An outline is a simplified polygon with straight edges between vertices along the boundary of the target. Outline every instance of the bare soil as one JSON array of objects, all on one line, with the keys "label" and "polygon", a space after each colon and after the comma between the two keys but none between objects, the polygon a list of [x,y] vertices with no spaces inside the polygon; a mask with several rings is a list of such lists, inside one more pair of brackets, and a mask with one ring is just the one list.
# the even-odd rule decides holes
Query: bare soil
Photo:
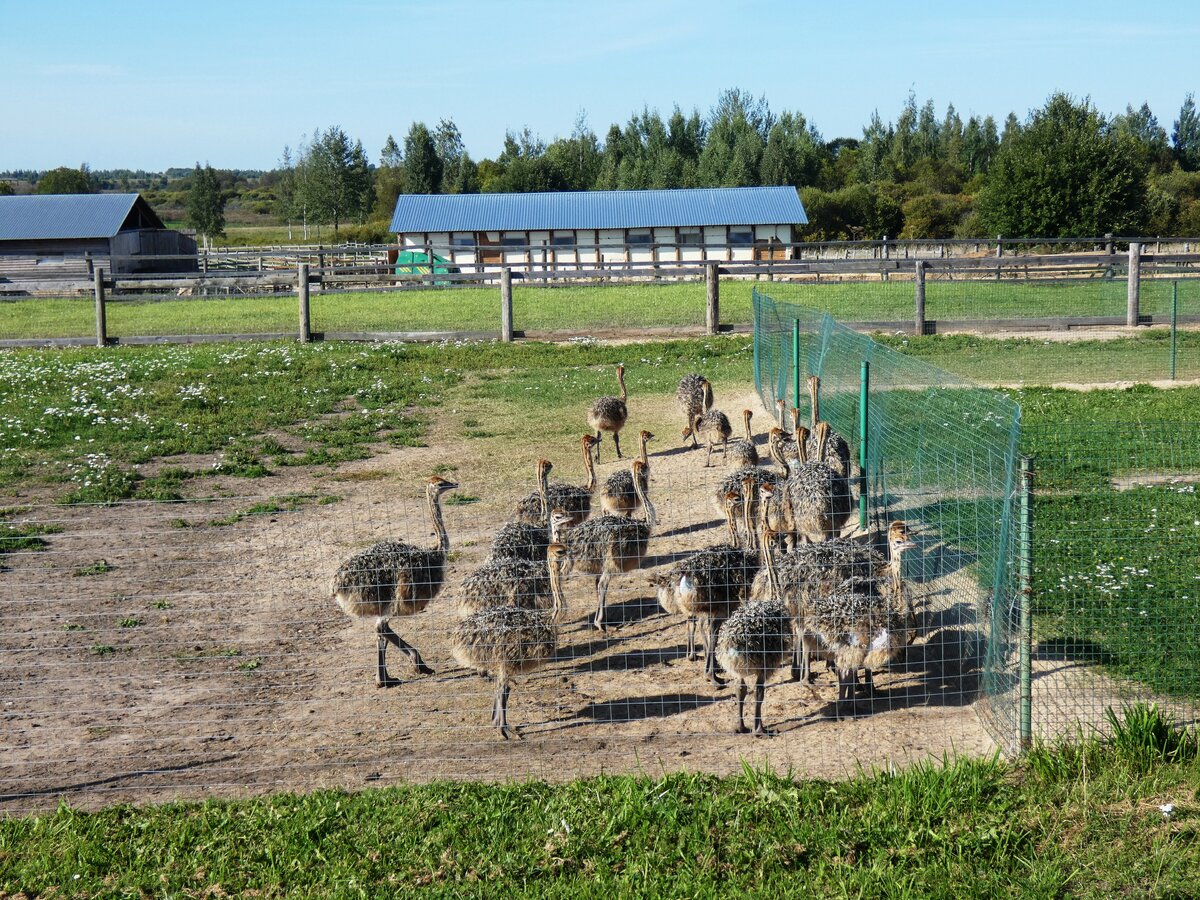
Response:
[{"label": "bare soil", "polygon": [[[685,623],[661,612],[645,576],[691,550],[726,539],[710,497],[725,468],[703,469],[703,451],[676,447],[673,404],[665,397],[640,402],[634,411],[661,436],[652,446],[652,492],[660,522],[642,571],[616,578],[609,599],[612,629],[602,636],[584,623],[596,604],[590,577],[568,581],[569,614],[555,661],[515,686],[509,714],[522,739],[506,742],[489,723],[491,685],[455,665],[449,651],[454,585],[484,557],[492,533],[532,483],[533,459],[547,453],[558,465],[554,476],[581,484],[583,463],[573,442],[462,440],[456,423],[470,408],[444,409],[425,448],[382,449],[374,458],[328,470],[289,470],[252,482],[218,478],[193,481],[196,500],[89,508],[34,505],[23,518],[62,525],[45,552],[12,554],[0,576],[0,714],[3,718],[0,811],[51,808],[62,799],[77,807],[398,783],[436,779],[565,779],[592,774],[689,770],[730,773],[749,763],[827,779],[949,753],[986,754],[996,749],[978,715],[977,587],[938,539],[926,535],[909,575],[924,605],[922,634],[890,671],[877,673],[875,696],[859,698],[854,718],[836,718],[833,674],[820,674],[817,697],[779,672],[767,688],[764,716],[779,735],[768,739],[733,734],[733,689],[710,686],[699,663],[685,659]],[[433,543],[420,486],[437,465],[454,465],[461,492],[483,500],[444,507],[454,555],[445,591],[423,613],[391,623],[437,672],[417,677],[401,653],[389,651],[389,666],[405,683],[386,690],[374,686],[375,640],[372,623],[347,619],[329,598],[329,579],[343,557],[383,537]],[[312,494],[300,508],[217,524],[263,499]],[[606,435],[600,478],[617,467]],[[729,411],[758,401],[748,393],[723,405]],[[628,448],[642,422],[627,427]]]}]

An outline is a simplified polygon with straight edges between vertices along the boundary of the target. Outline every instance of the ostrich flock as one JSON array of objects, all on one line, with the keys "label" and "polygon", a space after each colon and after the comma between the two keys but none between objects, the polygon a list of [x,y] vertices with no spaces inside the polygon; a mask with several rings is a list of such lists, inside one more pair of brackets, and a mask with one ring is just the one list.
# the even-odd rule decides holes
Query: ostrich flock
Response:
[{"label": "ostrich flock", "polygon": [[[853,702],[862,669],[864,691],[873,689],[872,671],[894,659],[915,636],[915,616],[903,573],[903,554],[915,547],[904,521],[892,521],[884,534],[844,534],[854,511],[850,447],[819,415],[819,379],[809,378],[810,425],[801,424],[799,408],[788,412],[782,399],[767,440],[770,461],[761,458],[751,430],[751,410],[743,410],[744,435],[736,440],[727,414],[713,407],[712,385],[699,373],[683,377],[675,394],[686,423],[681,436],[696,449],[703,443],[707,468],[718,445],[730,471],[711,497],[728,530],[728,541],[697,549],[649,579],[665,612],[688,619],[688,659],[697,659],[695,633],[701,628],[706,679],[724,685],[719,669],[736,679],[736,733],[747,733],[743,705],[754,682],[753,735],[766,736],[761,709],[767,680],[785,666],[816,695],[812,663],[820,659],[837,674],[839,711]],[[496,532],[487,561],[463,578],[454,592],[459,614],[452,638],[452,653],[461,664],[495,681],[492,722],[506,739],[516,733],[507,722],[507,703],[513,676],[531,672],[555,657],[563,608],[563,578],[575,573],[594,578],[597,604],[590,626],[604,632],[606,599],[611,578],[641,567],[657,522],[649,491],[648,430],[639,433],[640,453],[630,467],[596,483],[602,433],[611,432],[617,457],[621,458],[619,435],[629,418],[623,366],[616,367],[620,395],[595,399],[586,416],[592,431],[580,440],[588,481],[582,487],[549,480],[551,462],[536,462],[537,489],[517,502],[512,519]],[[407,655],[419,673],[432,673],[418,652],[389,626],[390,618],[420,613],[444,588],[449,540],[438,500],[458,484],[435,475],[426,486],[427,507],[438,542],[432,548],[384,540],[346,559],[333,577],[332,597],[347,615],[374,619],[378,642],[377,685],[386,688],[401,683],[385,667],[388,643]]]}]

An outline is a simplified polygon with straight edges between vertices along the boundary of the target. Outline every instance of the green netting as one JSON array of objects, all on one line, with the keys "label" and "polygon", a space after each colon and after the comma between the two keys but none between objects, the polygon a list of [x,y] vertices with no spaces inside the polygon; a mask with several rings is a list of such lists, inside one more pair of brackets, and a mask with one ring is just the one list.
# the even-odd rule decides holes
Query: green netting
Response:
[{"label": "green netting", "polygon": [[809,412],[807,399],[797,405],[795,387],[813,373],[821,377],[821,416],[850,441],[856,459],[861,450],[860,422],[863,364],[868,364],[865,471],[866,515],[871,529],[885,528],[888,520],[903,519],[919,529],[919,551],[905,573],[922,603],[923,637],[909,650],[909,664],[923,668],[921,701],[930,705],[957,705],[977,701],[986,726],[1001,746],[1012,750],[1018,742],[1016,541],[1013,524],[1020,409],[1011,399],[880,344],[810,309],[779,302],[756,290],[754,298],[756,387],[766,408],[773,409],[779,396]]}]

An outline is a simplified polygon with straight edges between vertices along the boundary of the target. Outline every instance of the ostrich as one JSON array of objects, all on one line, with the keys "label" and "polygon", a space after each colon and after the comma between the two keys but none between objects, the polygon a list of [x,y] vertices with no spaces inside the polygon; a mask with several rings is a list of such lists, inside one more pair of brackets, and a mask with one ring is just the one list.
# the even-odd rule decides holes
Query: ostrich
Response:
[{"label": "ostrich", "polygon": [[457,605],[461,614],[465,615],[493,606],[517,606],[528,609],[545,609],[551,596],[547,562],[526,560],[514,557],[489,558],[484,563],[463,579],[457,592]]},{"label": "ostrich", "polygon": [[[518,522],[510,522],[504,524],[494,535],[488,558],[489,560],[508,559],[514,558],[534,562],[544,562],[550,539],[549,527],[547,523],[533,524]],[[563,514],[569,518],[569,514]]]},{"label": "ostrich", "polygon": [[726,462],[740,467],[757,466],[760,461],[758,450],[755,444],[751,427],[752,411],[748,409],[743,409],[744,437],[733,442],[728,448],[728,458]]},{"label": "ostrich", "polygon": [[684,376],[677,387],[676,398],[685,420],[684,439],[691,435],[693,448],[698,446],[695,434],[690,431],[697,414],[702,414],[712,407],[713,399],[711,385],[705,376],[693,373]]},{"label": "ostrich", "polygon": [[544,524],[548,519],[549,509],[560,508],[572,515],[574,525],[587,518],[591,511],[591,498],[595,488],[595,471],[591,461],[590,446],[594,439],[591,435],[585,435],[581,443],[589,482],[582,487],[558,482],[549,482],[548,477],[553,465],[549,460],[541,459],[537,461],[536,472],[538,489],[519,500],[515,511],[517,521],[533,524]]},{"label": "ostrich", "polygon": [[[753,679],[755,692],[753,733],[761,737],[775,734],[763,726],[762,707],[766,681],[784,662],[791,652],[792,638],[791,618],[785,605],[775,599],[748,602],[738,607],[720,628],[716,645],[716,659],[724,670],[738,679],[736,733],[746,733],[743,708],[748,691],[747,682]],[[764,562],[770,558],[770,549],[764,549]]]},{"label": "ostrich", "polygon": [[572,528],[562,529],[562,514],[557,510],[552,516],[551,521],[555,539],[566,545],[572,571],[595,576],[597,595],[597,610],[593,621],[596,628],[601,631],[606,630],[605,617],[606,599],[609,583],[614,574],[628,572],[639,567],[646,554],[649,540],[656,524],[656,511],[647,497],[641,459],[633,462],[633,485],[645,514],[645,520],[609,515],[594,517]]},{"label": "ostrich", "polygon": [[701,414],[696,415],[690,428],[684,430],[683,437],[686,438],[690,433],[694,440],[698,436],[704,441],[706,448],[705,467],[709,467],[711,463],[711,455],[716,444],[721,443],[723,458],[727,458],[727,450],[728,442],[732,434],[732,428],[728,418],[723,411],[714,409]]},{"label": "ostrich", "polygon": [[601,435],[604,430],[612,433],[617,459],[622,458],[619,441],[619,434],[628,419],[627,394],[624,378],[624,366],[619,364],[616,368],[617,377],[621,390],[620,397],[607,396],[596,399],[589,410],[587,418],[588,424],[595,432],[596,442],[594,446],[596,462],[598,462]]},{"label": "ostrich", "polygon": [[794,438],[787,435],[781,427],[772,427],[768,435],[768,450],[771,457],[780,467],[784,472],[788,472],[797,464],[798,454]]},{"label": "ostrich", "polygon": [[492,720],[506,740],[518,732],[507,725],[507,708],[511,677],[536,670],[553,658],[556,649],[557,637],[554,621],[563,605],[560,572],[564,548],[561,544],[551,544],[548,549],[549,559],[548,572],[553,600],[551,612],[504,605],[485,607],[463,618],[453,630],[452,654],[463,666],[490,675],[496,683]]},{"label": "ostrich", "polygon": [[341,609],[350,616],[375,619],[378,642],[377,687],[390,687],[400,684],[400,679],[388,675],[385,659],[388,642],[409,657],[420,674],[432,674],[433,670],[424,663],[419,652],[396,634],[389,625],[390,617],[416,614],[423,610],[442,588],[449,541],[439,502],[441,495],[459,486],[456,482],[434,475],[425,486],[429,514],[438,541],[434,547],[424,548],[397,541],[383,541],[353,555],[340,565],[332,579],[332,597]]},{"label": "ostrich", "polygon": [[673,566],[667,572],[651,577],[651,584],[656,587],[660,604],[666,611],[682,613],[689,621],[688,659],[694,658],[695,638],[695,623],[699,620],[704,624],[705,674],[716,686],[724,683],[717,673],[715,650],[718,630],[743,600],[759,564],[757,554],[743,550],[729,544],[719,544],[697,551]]},{"label": "ostrich", "polygon": [[784,495],[780,500],[790,508],[790,534],[785,537],[791,549],[801,537],[816,543],[836,536],[848,520],[852,511],[849,495],[843,490],[844,482],[830,466],[819,460],[824,452],[829,433],[828,423],[819,423],[817,439],[818,461],[807,460],[807,429],[801,426],[796,429],[796,440],[799,462],[782,486]]},{"label": "ostrich", "polygon": [[842,435],[831,429],[823,457],[816,456],[816,432],[821,421],[819,411],[819,392],[820,378],[815,375],[808,377],[808,387],[811,404],[811,427],[812,435],[809,440],[809,454],[811,458],[824,462],[832,467],[844,480],[851,476],[851,456],[848,443]]},{"label": "ostrich", "polygon": [[[758,506],[758,487],[763,484],[775,484],[781,480],[779,473],[757,466],[749,466],[736,470],[721,480],[713,496],[714,507],[725,518],[730,534],[731,543],[739,546],[741,542],[737,531],[735,510],[742,504],[745,479],[751,478],[754,486],[750,500],[756,517]],[[747,537],[746,546],[753,548],[755,544],[754,535],[750,533]],[[730,494],[734,494],[732,509],[730,503]]]},{"label": "ostrich", "polygon": [[[632,516],[639,506],[639,501],[633,487],[632,471],[623,469],[610,475],[601,486],[599,501],[603,511],[615,515]],[[654,434],[646,430],[639,432],[640,450],[639,458],[643,464],[643,477],[649,477],[649,465],[647,443],[654,438]],[[643,490],[648,486],[643,483]]]}]

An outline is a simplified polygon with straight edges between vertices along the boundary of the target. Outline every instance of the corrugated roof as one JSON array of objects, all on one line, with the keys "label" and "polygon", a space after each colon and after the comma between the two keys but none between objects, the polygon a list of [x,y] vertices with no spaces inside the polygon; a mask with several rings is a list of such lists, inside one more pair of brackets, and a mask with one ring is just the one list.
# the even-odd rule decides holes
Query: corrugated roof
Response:
[{"label": "corrugated roof", "polygon": [[601,229],[718,225],[807,224],[807,217],[795,187],[770,187],[533,193],[515,194],[404,195],[399,196],[390,228],[395,233],[471,231],[510,231]]},{"label": "corrugated roof", "polygon": [[[115,194],[39,195],[0,196],[0,240],[110,238],[117,234],[135,204],[141,199],[137,193]],[[144,210],[155,222],[159,219],[143,199]],[[163,227],[160,220],[156,227]]]}]

